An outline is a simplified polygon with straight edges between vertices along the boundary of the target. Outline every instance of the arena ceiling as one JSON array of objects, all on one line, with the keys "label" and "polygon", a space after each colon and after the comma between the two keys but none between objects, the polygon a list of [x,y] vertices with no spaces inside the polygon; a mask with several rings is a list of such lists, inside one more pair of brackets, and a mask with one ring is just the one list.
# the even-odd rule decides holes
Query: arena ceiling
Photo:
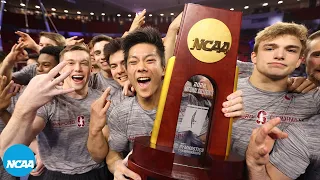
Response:
[{"label": "arena ceiling", "polygon": [[[76,14],[77,11],[81,11],[81,14],[87,15],[91,12],[95,13],[95,15],[101,15],[101,13],[105,13],[106,15],[120,13],[133,13],[138,12],[145,8],[148,13],[164,14],[164,16],[168,16],[172,13],[176,14],[182,11],[185,3],[194,3],[214,7],[228,9],[233,8],[238,11],[243,11],[244,13],[252,11],[258,8],[263,8],[263,3],[269,3],[265,8],[272,7],[272,8],[301,7],[308,5],[308,0],[283,0],[281,4],[278,4],[279,0],[41,0],[49,13],[53,7],[58,12],[63,13],[67,9],[69,14],[70,13]],[[27,0],[5,0],[8,5],[19,7],[21,3],[26,4]],[[28,9],[35,9],[35,6],[40,4],[38,0],[29,0]],[[249,6],[249,9],[244,9],[245,6]]]}]

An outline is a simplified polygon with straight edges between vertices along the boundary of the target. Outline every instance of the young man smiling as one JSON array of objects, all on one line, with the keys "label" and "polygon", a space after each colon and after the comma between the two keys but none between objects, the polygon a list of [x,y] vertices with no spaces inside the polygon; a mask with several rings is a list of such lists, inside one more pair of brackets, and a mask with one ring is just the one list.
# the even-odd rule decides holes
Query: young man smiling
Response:
[{"label": "young man smiling", "polygon": [[[107,156],[107,163],[110,171],[114,173],[115,179],[123,179],[125,175],[134,179],[139,179],[138,175],[126,168],[122,160],[121,153],[130,151],[134,142],[135,137],[141,136],[150,135],[155,117],[160,96],[165,69],[165,61],[164,48],[160,34],[157,30],[149,27],[139,29],[125,37],[123,45],[124,49],[124,58],[129,80],[136,91],[136,97],[131,97],[126,99],[113,109],[108,119],[108,124],[110,131],[109,140],[110,150]],[[224,112],[227,112],[225,116],[233,117],[241,115],[242,111],[240,92],[237,92],[228,97],[229,102],[224,103]],[[100,154],[101,160],[106,154]],[[109,144],[104,143],[104,147]]]},{"label": "young man smiling", "polygon": [[[1,136],[1,150],[3,151],[11,145],[17,143],[29,144],[36,136],[39,146],[39,152],[43,163],[48,170],[43,175],[45,179],[79,179],[83,180],[100,179],[107,179],[107,170],[104,164],[95,162],[91,157],[86,147],[87,138],[89,129],[90,111],[90,106],[94,100],[98,99],[101,94],[100,91],[89,88],[88,83],[91,69],[91,65],[89,52],[85,47],[75,45],[68,47],[61,52],[60,61],[67,64],[60,72],[61,76],[65,78],[63,84],[62,89],[71,89],[75,90],[64,95],[60,95],[56,96],[48,103],[39,109],[34,120],[27,120],[23,119],[11,121],[4,130],[5,133]],[[6,130],[6,128],[18,127],[20,129],[15,131]],[[107,94],[110,89],[106,89]],[[25,121],[22,124],[21,120]]]}]

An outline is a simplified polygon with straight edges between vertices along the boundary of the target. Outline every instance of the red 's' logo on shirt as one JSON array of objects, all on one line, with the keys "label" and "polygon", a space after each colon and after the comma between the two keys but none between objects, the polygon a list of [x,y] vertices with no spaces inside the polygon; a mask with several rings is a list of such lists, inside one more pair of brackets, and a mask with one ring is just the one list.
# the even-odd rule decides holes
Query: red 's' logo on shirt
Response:
[{"label": "red 's' logo on shirt", "polygon": [[267,113],[264,111],[259,111],[257,116],[258,118],[256,121],[257,124],[262,125],[266,123],[267,121]]},{"label": "red 's' logo on shirt", "polygon": [[85,121],[84,116],[78,116],[77,119],[78,123],[78,127],[84,127],[85,125]]}]

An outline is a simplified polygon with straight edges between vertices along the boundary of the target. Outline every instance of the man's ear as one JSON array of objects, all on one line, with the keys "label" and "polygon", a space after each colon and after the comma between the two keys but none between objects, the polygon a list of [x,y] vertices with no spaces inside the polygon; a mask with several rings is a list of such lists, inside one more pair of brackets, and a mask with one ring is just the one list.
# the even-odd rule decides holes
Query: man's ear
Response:
[{"label": "man's ear", "polygon": [[255,65],[257,61],[256,57],[257,59],[257,53],[253,52],[251,54],[251,60]]},{"label": "man's ear", "polygon": [[296,64],[296,68],[298,68],[303,61],[304,58],[302,57],[300,58],[299,58]]}]

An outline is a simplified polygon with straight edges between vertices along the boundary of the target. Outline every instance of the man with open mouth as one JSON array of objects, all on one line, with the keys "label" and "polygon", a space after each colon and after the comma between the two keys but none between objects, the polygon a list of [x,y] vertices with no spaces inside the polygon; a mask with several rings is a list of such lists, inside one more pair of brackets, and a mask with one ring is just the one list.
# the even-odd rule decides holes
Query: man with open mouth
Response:
[{"label": "man with open mouth", "polygon": [[[90,57],[88,49],[82,46],[75,45],[66,47],[60,54],[60,61],[68,65],[60,70],[60,76],[54,80],[50,79],[50,83],[55,83],[58,79],[65,78],[62,87],[55,87],[59,90],[73,90],[64,95],[60,95],[54,96],[52,100],[43,106],[38,110],[34,119],[27,120],[23,118],[16,120],[10,121],[4,130],[1,139],[1,150],[2,152],[11,145],[17,143],[22,143],[28,145],[37,136],[39,151],[42,161],[47,170],[43,175],[44,179],[54,180],[63,179],[81,179],[85,180],[94,179],[107,179],[107,174],[108,170],[103,162],[95,162],[91,157],[86,146],[89,129],[90,115],[90,106],[102,93],[99,91],[88,87],[88,82],[90,77],[91,67]],[[49,71],[49,74],[39,75],[39,79],[51,75]],[[13,127],[20,129],[14,132],[9,129]],[[45,84],[37,85],[37,88],[42,88]],[[105,90],[105,94],[109,93],[110,89]],[[22,111],[21,108],[14,110],[16,111]],[[47,93],[47,90],[43,90],[42,93]],[[26,100],[26,95],[22,95]],[[50,98],[49,95],[43,97]],[[29,102],[23,102],[26,104]]]},{"label": "man with open mouth", "polygon": [[[130,151],[134,142],[135,137],[149,135],[151,133],[155,117],[160,96],[165,69],[165,65],[164,48],[161,37],[158,31],[150,27],[146,27],[133,32],[124,38],[123,46],[124,48],[124,57],[128,78],[136,91],[136,96],[127,98],[121,102],[118,106],[114,107],[108,119],[108,125],[110,130],[109,141],[110,149],[107,156],[107,163],[110,171],[114,173],[115,179],[124,177],[123,175],[137,180],[139,176],[135,173],[126,168],[122,161],[121,153]],[[227,99],[232,101],[226,102],[227,106],[222,106],[226,116],[231,117],[239,116],[243,113],[242,106],[241,92],[235,92]],[[104,146],[108,146],[106,142]],[[106,156],[101,156],[101,158]]]}]

